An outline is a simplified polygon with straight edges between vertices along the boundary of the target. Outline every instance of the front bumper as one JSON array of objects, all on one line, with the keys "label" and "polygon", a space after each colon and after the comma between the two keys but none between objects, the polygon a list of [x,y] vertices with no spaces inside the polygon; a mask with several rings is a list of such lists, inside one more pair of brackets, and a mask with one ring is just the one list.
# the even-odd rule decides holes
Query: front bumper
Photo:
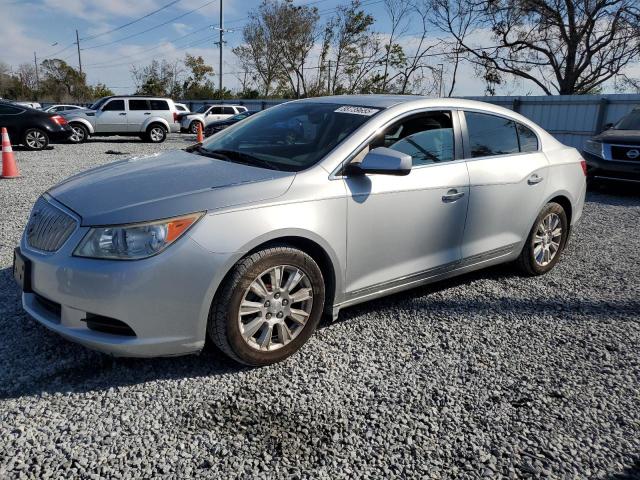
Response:
[{"label": "front bumper", "polygon": [[620,161],[603,159],[587,152],[583,151],[582,155],[587,163],[588,169],[588,176],[591,178],[632,182],[640,182],[640,161]]},{"label": "front bumper", "polygon": [[[25,311],[44,326],[68,339],[99,351],[117,356],[149,357],[179,355],[198,352],[204,346],[209,308],[216,288],[222,278],[222,273],[229,260],[229,255],[215,254],[206,251],[188,236],[179,240],[157,256],[135,261],[101,260],[73,257],[73,250],[88,229],[80,226],[59,251],[51,254],[36,251],[30,248],[23,237],[19,250],[30,262],[31,292],[23,292],[22,301]],[[105,318],[121,322],[133,331],[133,335],[123,335],[96,329],[88,319]]]}]

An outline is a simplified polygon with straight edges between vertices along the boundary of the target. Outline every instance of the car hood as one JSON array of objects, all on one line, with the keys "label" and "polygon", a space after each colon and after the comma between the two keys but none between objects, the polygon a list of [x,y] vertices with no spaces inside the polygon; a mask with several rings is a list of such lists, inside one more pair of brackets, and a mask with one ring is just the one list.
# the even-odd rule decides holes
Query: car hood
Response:
[{"label": "car hood", "polygon": [[89,108],[85,108],[81,109],[77,109],[59,112],[57,113],[66,117],[81,116],[95,116],[96,112],[96,110],[88,109]]},{"label": "car hood", "polygon": [[211,158],[178,150],[172,150],[152,155],[127,159],[87,171],[71,177],[48,191],[51,196],[81,216],[83,225],[103,225],[133,223],[166,218],[194,212],[211,210],[263,201],[283,195],[292,183],[295,173],[270,170]]},{"label": "car hood", "polygon": [[592,138],[593,140],[607,143],[640,144],[640,130],[621,130],[609,129]]}]

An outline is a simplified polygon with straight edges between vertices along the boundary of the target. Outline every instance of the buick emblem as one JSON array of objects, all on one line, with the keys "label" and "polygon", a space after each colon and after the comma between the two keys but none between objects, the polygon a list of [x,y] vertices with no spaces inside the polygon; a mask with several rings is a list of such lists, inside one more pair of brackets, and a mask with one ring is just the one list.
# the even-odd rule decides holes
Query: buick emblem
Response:
[{"label": "buick emblem", "polygon": [[628,151],[627,150],[626,156],[631,159],[635,159],[639,157],[640,155],[640,151],[637,149],[633,149]]}]

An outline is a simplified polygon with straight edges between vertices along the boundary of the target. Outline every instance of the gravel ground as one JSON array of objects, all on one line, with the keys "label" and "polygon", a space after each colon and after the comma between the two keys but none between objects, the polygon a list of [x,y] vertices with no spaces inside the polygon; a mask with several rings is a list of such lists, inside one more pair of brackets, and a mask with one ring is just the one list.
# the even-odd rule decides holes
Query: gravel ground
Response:
[{"label": "gravel ground", "polygon": [[[0,327],[4,333],[0,349],[0,478],[148,478],[152,477],[287,478],[640,478],[640,196],[630,191],[616,197],[611,189],[589,194],[584,217],[557,269],[538,279],[521,278],[503,266],[344,310],[337,322],[322,327],[299,354],[284,363],[262,369],[243,369],[210,350],[198,356],[149,360],[113,359],[63,340],[23,314],[10,272],[12,249],[17,243],[31,206],[41,192],[71,174],[121,157],[103,153],[109,149],[134,154],[156,151],[157,146],[124,140],[93,141],[82,146],[60,145],[41,153],[17,152],[22,179],[0,181]],[[172,135],[160,149],[183,147],[194,137]]]}]

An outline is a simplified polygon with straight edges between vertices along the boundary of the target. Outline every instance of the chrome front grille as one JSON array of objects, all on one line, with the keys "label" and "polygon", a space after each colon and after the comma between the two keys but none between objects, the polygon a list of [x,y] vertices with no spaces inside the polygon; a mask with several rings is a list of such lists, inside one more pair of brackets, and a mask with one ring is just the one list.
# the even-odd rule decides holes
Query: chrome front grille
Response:
[{"label": "chrome front grille", "polygon": [[52,205],[44,198],[40,197],[34,206],[28,223],[26,229],[26,238],[29,246],[40,251],[51,252],[57,251],[74,231],[76,227],[76,220],[61,210]]}]

